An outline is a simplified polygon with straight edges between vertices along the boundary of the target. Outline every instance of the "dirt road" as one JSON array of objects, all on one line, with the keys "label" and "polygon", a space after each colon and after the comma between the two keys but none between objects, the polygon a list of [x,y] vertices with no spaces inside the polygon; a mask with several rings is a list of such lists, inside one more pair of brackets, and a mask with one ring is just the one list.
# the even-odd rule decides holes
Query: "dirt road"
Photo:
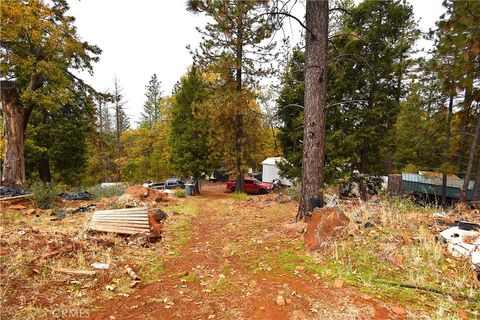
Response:
[{"label": "dirt road", "polygon": [[355,289],[319,277],[304,267],[301,260],[296,261],[294,252],[301,249],[301,234],[297,231],[302,227],[291,223],[296,211],[295,203],[274,204],[267,196],[250,197],[249,201],[236,201],[228,194],[223,193],[223,184],[205,186],[202,196],[185,198],[183,208],[189,208],[173,219],[167,229],[164,244],[171,251],[168,257],[158,257],[164,259],[164,272],[158,276],[157,281],[137,288],[127,296],[115,296],[110,301],[91,304],[97,311],[90,314],[90,319],[379,319],[401,319],[402,317],[392,312],[391,306],[361,294]]}]

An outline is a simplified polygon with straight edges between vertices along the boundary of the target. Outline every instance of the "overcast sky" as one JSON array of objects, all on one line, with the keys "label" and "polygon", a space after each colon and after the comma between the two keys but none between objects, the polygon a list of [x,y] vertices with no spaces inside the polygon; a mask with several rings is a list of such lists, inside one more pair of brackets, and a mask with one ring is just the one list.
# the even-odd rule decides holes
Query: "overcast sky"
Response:
[{"label": "overcast sky", "polygon": [[[153,73],[156,73],[161,82],[164,94],[170,94],[174,85],[185,72],[191,64],[192,59],[186,47],[187,43],[194,47],[200,42],[200,36],[194,28],[205,26],[206,18],[201,15],[193,15],[185,10],[185,0],[143,0],[129,1],[107,0],[72,0],[70,14],[75,17],[79,35],[85,41],[99,46],[103,51],[100,57],[100,61],[95,65],[93,78],[86,75],[82,76],[86,81],[98,90],[106,90],[112,88],[115,75],[119,78],[126,100],[126,112],[135,127],[144,103],[145,86]],[[435,23],[444,10],[441,5],[442,0],[410,0],[413,6],[416,19],[420,19],[420,28],[424,31],[434,27]],[[286,30],[288,34],[298,39],[296,24],[292,21],[293,31],[289,26]],[[419,46],[424,47],[428,45],[423,40]]]}]

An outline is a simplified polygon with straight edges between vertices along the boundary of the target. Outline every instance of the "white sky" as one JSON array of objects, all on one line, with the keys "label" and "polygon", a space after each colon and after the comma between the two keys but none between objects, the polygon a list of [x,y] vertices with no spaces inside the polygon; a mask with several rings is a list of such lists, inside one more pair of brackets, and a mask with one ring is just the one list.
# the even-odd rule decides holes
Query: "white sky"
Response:
[{"label": "white sky", "polygon": [[[102,91],[112,88],[115,74],[119,79],[127,102],[125,108],[133,126],[135,126],[143,107],[145,87],[152,74],[156,73],[162,84],[162,89],[165,95],[170,94],[174,85],[192,63],[192,59],[186,47],[189,43],[193,48],[200,42],[200,36],[195,27],[204,27],[206,20],[204,16],[191,14],[185,10],[185,0],[139,0],[133,1],[103,0],[70,1],[70,14],[76,18],[76,25],[82,40],[99,46],[103,51],[94,69],[94,76],[82,75],[85,80],[95,88]],[[434,27],[439,17],[444,11],[441,5],[442,0],[410,0],[413,6],[416,19],[420,19],[419,26],[423,32]],[[291,21],[292,29],[287,25],[287,33],[300,31],[295,21]],[[419,47],[428,47],[428,42],[420,41]]]}]

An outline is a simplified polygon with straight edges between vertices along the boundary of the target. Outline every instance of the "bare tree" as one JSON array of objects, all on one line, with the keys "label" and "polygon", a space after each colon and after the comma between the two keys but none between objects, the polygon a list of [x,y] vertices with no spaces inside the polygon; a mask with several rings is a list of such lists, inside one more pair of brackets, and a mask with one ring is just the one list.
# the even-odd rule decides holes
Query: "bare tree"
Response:
[{"label": "bare tree", "polygon": [[[123,155],[123,150],[122,146],[121,137],[122,132],[126,130],[129,126],[128,119],[124,111],[123,107],[125,104],[122,87],[121,87],[119,79],[115,76],[114,80],[113,99],[114,106],[115,110],[115,127],[116,139],[117,155],[117,159],[120,159]],[[121,167],[117,162],[117,175],[116,180],[119,181],[121,180]]]}]

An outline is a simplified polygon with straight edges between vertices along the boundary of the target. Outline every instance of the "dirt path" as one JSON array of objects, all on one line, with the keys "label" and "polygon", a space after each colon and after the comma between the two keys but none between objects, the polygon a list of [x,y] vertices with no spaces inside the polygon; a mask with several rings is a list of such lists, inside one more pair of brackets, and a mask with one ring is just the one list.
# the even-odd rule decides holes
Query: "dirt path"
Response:
[{"label": "dirt path", "polygon": [[[289,228],[289,221],[296,211],[293,203],[270,205],[266,198],[250,197],[250,201],[235,201],[225,194],[221,185],[205,187],[203,195],[186,199],[196,210],[196,214],[182,220],[185,229],[191,228],[191,232],[179,233],[186,238],[177,255],[170,256],[165,262],[165,272],[159,277],[157,282],[134,290],[128,297],[116,296],[105,303],[92,303],[99,311],[91,314],[91,319],[399,319],[385,304],[367,297],[348,287],[335,288],[332,282],[321,279],[306,271],[300,260],[297,264],[288,259],[289,248],[300,243],[300,236],[293,227]],[[178,242],[178,230],[174,224],[167,232],[165,245],[173,249]],[[276,303],[278,296],[285,298],[283,306]]]}]

